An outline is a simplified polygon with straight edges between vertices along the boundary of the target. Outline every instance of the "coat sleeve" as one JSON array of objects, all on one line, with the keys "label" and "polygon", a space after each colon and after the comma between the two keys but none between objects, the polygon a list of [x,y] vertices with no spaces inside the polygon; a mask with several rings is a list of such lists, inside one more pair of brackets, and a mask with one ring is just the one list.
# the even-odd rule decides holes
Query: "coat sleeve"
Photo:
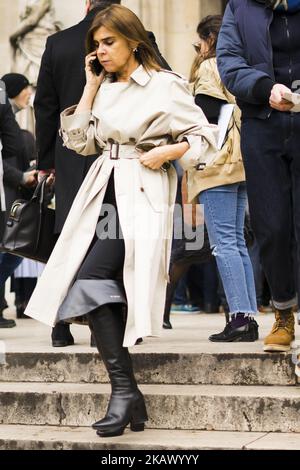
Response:
[{"label": "coat sleeve", "polygon": [[74,114],[77,106],[74,106],[62,112],[61,117],[61,134],[64,144],[68,149],[72,150],[81,155],[86,156],[90,155],[101,154],[105,144],[99,137],[97,134],[97,118],[89,111],[78,114]]},{"label": "coat sleeve", "polygon": [[60,122],[60,109],[59,98],[57,94],[52,72],[53,68],[52,57],[52,42],[50,37],[47,41],[45,51],[43,55],[37,85],[37,89],[34,104],[36,123],[37,162],[37,167],[40,171],[55,168],[55,145]]},{"label": "coat sleeve", "polygon": [[19,162],[22,161],[24,149],[22,134],[19,126],[16,120],[12,110],[11,106],[8,102],[0,105],[0,136],[2,143],[3,147],[2,152],[2,156],[3,160],[15,158],[14,159]]},{"label": "coat sleeve", "polygon": [[261,102],[253,93],[256,83],[265,78],[271,80],[271,77],[267,74],[254,68],[247,63],[246,54],[242,39],[238,30],[232,9],[228,3],[224,16],[221,29],[218,37],[217,48],[217,62],[220,75],[223,82],[227,89],[237,98],[246,102],[254,104],[260,104]]},{"label": "coat sleeve", "polygon": [[217,127],[213,125],[209,124],[202,110],[194,103],[194,99],[189,90],[188,83],[182,79],[177,79],[172,84],[172,88],[171,97],[172,101],[171,108],[171,132],[173,140],[177,142],[187,141],[190,146],[189,150],[178,160],[184,170],[193,168],[213,157],[216,152],[216,137]]},{"label": "coat sleeve", "polygon": [[5,184],[5,185],[9,185],[10,187],[17,188],[20,186],[23,181],[23,172],[17,168],[11,165],[7,160],[3,160],[3,180]]}]

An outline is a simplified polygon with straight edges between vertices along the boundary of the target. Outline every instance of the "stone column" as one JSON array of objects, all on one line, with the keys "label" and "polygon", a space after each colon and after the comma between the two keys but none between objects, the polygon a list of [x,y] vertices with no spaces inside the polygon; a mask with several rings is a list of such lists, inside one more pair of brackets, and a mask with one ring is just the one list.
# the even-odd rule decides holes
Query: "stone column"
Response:
[{"label": "stone column", "polygon": [[193,53],[192,44],[196,38],[195,30],[200,16],[200,4],[199,0],[190,0],[186,1],[178,0],[165,0],[165,28],[166,56],[173,70],[183,74],[188,75],[192,60],[193,60]]},{"label": "stone column", "polygon": [[0,5],[0,55],[1,59],[0,64],[0,76],[1,76],[10,71],[10,65],[9,40],[9,36],[17,23],[19,15],[19,5],[17,0],[13,2],[9,0],[1,0]]},{"label": "stone column", "polygon": [[123,0],[122,4],[126,6],[135,12],[139,17],[143,23],[147,30],[154,32],[157,42],[162,53],[166,54],[165,27],[166,20],[165,15],[165,0]]},{"label": "stone column", "polygon": [[[122,4],[133,10],[141,19],[147,29],[153,31],[161,51],[174,70],[188,76],[194,53],[191,44],[197,39],[196,28],[199,20],[208,14],[222,13],[223,0],[122,0]],[[2,59],[0,63],[0,75],[10,71],[10,61],[8,37],[15,28],[18,22],[20,8],[25,0],[0,0],[0,55]],[[80,21],[84,15],[84,0],[58,0],[53,0],[56,11],[57,19],[61,21],[66,28]],[[70,1],[72,1],[72,8],[68,7]]]},{"label": "stone column", "polygon": [[188,76],[194,56],[194,52],[192,47],[192,43],[197,40],[196,28],[201,18],[209,14],[218,14],[222,12],[222,0],[123,0],[122,4],[133,10],[137,14],[144,24],[147,29],[153,31],[156,37],[157,42],[162,53],[171,66],[173,70]]}]

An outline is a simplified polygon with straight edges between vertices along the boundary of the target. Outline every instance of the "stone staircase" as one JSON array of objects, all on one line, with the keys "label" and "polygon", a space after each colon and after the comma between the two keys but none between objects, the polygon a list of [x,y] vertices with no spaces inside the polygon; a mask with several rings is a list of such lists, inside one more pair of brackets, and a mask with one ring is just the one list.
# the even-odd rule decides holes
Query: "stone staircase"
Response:
[{"label": "stone staircase", "polygon": [[[261,342],[250,343],[214,344],[207,341],[208,335],[221,329],[224,321],[221,315],[176,315],[172,321],[174,326],[173,331],[165,331],[160,339],[149,339],[132,350],[137,379],[145,396],[149,417],[146,432],[138,433],[127,431],[120,438],[100,439],[89,425],[102,416],[106,408],[110,390],[103,364],[94,350],[88,346],[89,337],[87,329],[78,326],[72,327],[76,346],[55,350],[49,346],[49,329],[31,320],[20,320],[17,328],[0,332],[6,350],[5,361],[0,367],[0,449],[108,449],[112,450],[189,449],[300,449],[300,388],[297,384],[291,354],[278,353],[272,354],[263,353]],[[261,337],[270,329],[273,319],[271,314],[259,318]]]}]

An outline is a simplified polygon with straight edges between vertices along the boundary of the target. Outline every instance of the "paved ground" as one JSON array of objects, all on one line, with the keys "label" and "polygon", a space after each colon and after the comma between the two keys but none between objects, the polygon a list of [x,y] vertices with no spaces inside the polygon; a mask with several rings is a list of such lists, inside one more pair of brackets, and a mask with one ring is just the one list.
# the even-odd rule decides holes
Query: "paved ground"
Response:
[{"label": "paved ground", "polygon": [[[135,352],[176,352],[180,353],[187,352],[200,353],[223,352],[247,352],[254,353],[262,351],[262,340],[269,333],[275,317],[272,313],[258,315],[260,340],[253,343],[212,343],[207,340],[209,335],[220,331],[224,328],[225,318],[223,314],[201,314],[175,314],[170,317],[173,325],[173,330],[163,330],[161,338],[146,338],[143,343],[135,347]],[[0,340],[5,341],[5,348],[7,352],[53,352],[57,351],[74,352],[85,352],[93,350],[89,347],[90,335],[88,327],[76,325],[70,327],[75,340],[75,346],[63,348],[52,348],[50,339],[51,328],[34,320],[26,319],[17,321],[17,327],[10,329],[0,329]],[[10,308],[4,312],[5,318],[15,318],[14,308]],[[300,326],[296,325],[296,347],[300,347]]]},{"label": "paved ground", "polygon": [[[150,424],[144,433],[132,433],[128,430],[122,438],[99,439],[87,424],[80,424],[88,427],[52,426],[40,426],[37,422],[28,420],[28,425],[16,424],[11,420],[0,426],[0,449],[7,449],[79,449],[179,449],[300,449],[300,433],[207,431],[166,429],[151,429]],[[136,354],[152,353],[252,353],[261,359],[262,340],[270,330],[275,317],[272,313],[258,315],[258,321],[260,328],[260,340],[253,343],[209,343],[208,336],[223,329],[225,322],[224,314],[203,314],[180,314],[172,315],[173,330],[163,330],[161,338],[146,338],[143,343],[133,348]],[[88,353],[97,351],[89,346],[90,334],[87,327],[72,325],[71,328],[76,345],[65,348],[52,348],[50,339],[51,328],[33,320],[17,320],[17,327],[10,329],[0,329],[0,352],[21,353],[56,353],[62,355],[61,359],[63,363],[64,353]],[[282,386],[272,387],[268,386],[200,385],[157,385],[147,384],[142,387],[143,391],[157,397],[166,394],[184,395],[185,401],[193,391],[205,393],[208,398],[213,393],[214,397],[228,399],[238,390],[238,395],[242,397],[246,395],[253,399],[264,393],[277,401],[288,396],[290,400],[299,395],[298,388]],[[22,382],[22,361],[20,357],[16,363],[12,360],[15,369],[20,371],[17,382],[1,382],[0,386],[2,395],[9,392],[17,397],[25,390],[28,395],[37,395],[44,391],[48,398],[54,397],[53,392],[58,388],[61,395],[66,391],[75,389],[81,393],[89,393],[96,389],[108,394],[109,388],[108,384],[39,383],[38,381],[30,383]],[[297,325],[295,346],[300,348],[300,326]],[[15,318],[14,307],[3,312],[7,318]],[[7,296],[12,306],[13,296]],[[55,366],[59,367],[59,360]]]}]

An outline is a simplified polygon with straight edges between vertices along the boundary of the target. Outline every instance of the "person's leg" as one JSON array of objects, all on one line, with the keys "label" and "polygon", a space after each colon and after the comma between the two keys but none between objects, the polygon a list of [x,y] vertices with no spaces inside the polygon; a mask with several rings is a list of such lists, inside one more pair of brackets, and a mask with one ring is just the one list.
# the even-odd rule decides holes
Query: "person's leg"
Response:
[{"label": "person's leg", "polygon": [[[112,391],[106,415],[103,419],[93,424],[93,428],[97,430],[97,434],[102,437],[115,436],[122,434],[126,426],[130,423],[132,431],[142,431],[147,418],[144,400],[142,394],[138,389],[134,376],[130,355],[127,348],[123,347],[125,324],[122,304],[103,304],[88,314],[89,325],[95,339],[96,345],[110,378]],[[102,240],[98,239],[90,251],[77,275],[77,281],[89,282],[91,280],[114,280],[124,265],[125,248],[123,239],[108,239]],[[101,284],[98,289],[101,290]]]},{"label": "person's leg", "polygon": [[238,194],[239,184],[234,184],[211,189],[201,193],[200,197],[200,201],[204,206],[206,224],[212,248],[223,284],[227,300],[230,310],[230,314],[232,321],[227,325],[222,333],[210,337],[210,341],[255,341],[257,338],[257,332],[252,328],[252,324],[249,317],[255,315],[256,311],[251,304],[248,293],[248,289],[246,275],[243,261],[238,247],[237,234],[237,228]]},{"label": "person's leg", "polygon": [[290,156],[291,154],[292,163],[291,167],[293,187],[293,200],[294,222],[295,231],[294,234],[294,273],[296,281],[296,287],[298,302],[297,322],[300,326],[300,163],[299,159],[300,137],[300,116],[293,115],[294,123],[294,129],[293,136],[291,141]]},{"label": "person's leg", "polygon": [[171,312],[174,313],[187,313],[187,314],[200,312],[199,306],[200,302],[199,295],[199,289],[194,288],[197,286],[198,288],[198,276],[195,276],[195,266],[191,265],[188,269],[185,275],[180,279],[176,289],[175,294],[182,285],[185,296],[181,298],[182,302],[177,302],[173,300],[174,305],[172,305]]},{"label": "person's leg", "polygon": [[288,113],[273,113],[268,120],[250,119],[243,121],[241,135],[241,144],[247,179],[247,188],[251,222],[260,250],[260,256],[262,264],[271,292],[275,307],[279,309],[292,307],[296,302],[296,291],[293,270],[292,247],[293,220],[292,211],[292,186],[289,163],[286,157],[286,143],[290,135],[289,116],[284,115]]},{"label": "person's leg", "polygon": [[123,342],[125,326],[124,317],[122,311],[122,306],[110,304],[111,305],[103,305],[88,315],[90,326],[95,338],[96,344],[109,376],[112,390],[111,396],[105,417],[93,424],[93,428],[97,430],[97,434],[102,437],[107,437],[121,435],[124,431],[125,427],[130,423],[131,431],[143,431],[145,423],[148,419],[144,400],[143,396],[139,390],[135,379],[130,355],[128,349],[123,347]]},{"label": "person's leg", "polygon": [[7,319],[3,317],[3,311],[5,307],[6,302],[4,292],[5,294],[5,282],[11,275],[17,267],[21,262],[22,258],[18,257],[5,253],[0,253],[0,288],[2,293],[0,301],[1,303],[2,309],[0,309],[0,328],[11,328],[16,326],[16,322],[11,319]]},{"label": "person's leg", "polygon": [[263,273],[260,260],[259,252],[259,248],[256,239],[254,239],[254,242],[252,246],[248,248],[248,251],[252,266],[254,278],[256,294],[256,299],[258,307],[259,308],[262,304],[263,281]]},{"label": "person's leg", "polygon": [[173,262],[175,263],[171,263],[169,273],[169,282],[167,286],[165,306],[163,321],[163,329],[172,329],[172,325],[170,322],[170,313],[173,296],[179,281],[187,272],[190,266],[190,263],[179,263]]},{"label": "person's leg", "polygon": [[[295,280],[293,265],[293,256],[292,243],[294,226],[293,221],[292,196],[291,159],[289,155],[291,139],[294,132],[292,113],[273,112],[268,120],[249,119],[242,122],[241,141],[241,147],[246,171],[249,206],[252,226],[259,245],[262,264],[271,292],[274,306],[276,310],[275,315],[276,320],[271,332],[264,340],[264,351],[288,351],[294,336],[294,319],[292,308],[297,303]],[[296,153],[298,157],[298,148]]]},{"label": "person's leg", "polygon": [[200,196],[201,203],[204,204],[205,218],[211,244],[223,284],[231,315],[241,313],[254,315],[256,311],[251,304],[249,300],[247,284],[243,261],[238,248],[236,229],[238,190],[238,184],[234,184],[211,189],[202,192]]},{"label": "person's leg", "polygon": [[[81,312],[87,314],[90,328],[95,340],[98,350],[106,368],[111,382],[112,392],[105,417],[93,424],[93,428],[97,430],[97,434],[102,437],[116,436],[122,434],[129,422],[133,431],[143,431],[147,416],[143,395],[138,389],[134,376],[130,355],[128,349],[123,347],[125,321],[123,311],[125,303],[117,303],[118,295],[106,295],[104,284],[108,280],[115,289],[116,294],[120,291],[117,280],[120,273],[123,269],[125,257],[125,245],[122,235],[112,238],[104,237],[104,228],[101,234],[97,229],[97,236],[94,240],[77,274],[76,280],[59,312],[67,314],[69,309],[70,313],[75,312],[79,301]],[[110,223],[115,223],[116,229],[115,234],[120,234],[120,224],[116,207],[114,203],[115,211],[114,219]],[[108,193],[115,204],[114,197],[113,179],[111,179]]]},{"label": "person's leg", "polygon": [[8,306],[5,297],[5,285],[3,284],[0,288],[0,328],[11,328],[15,326],[16,326],[16,324],[14,320],[4,318],[3,314],[3,310],[7,308]]},{"label": "person's leg", "polygon": [[188,303],[187,290],[187,277],[185,274],[179,281],[175,291],[173,299],[173,303],[177,305],[183,305]]},{"label": "person's leg", "polygon": [[22,261],[22,258],[8,253],[1,253],[0,262],[0,286],[4,285],[7,280],[13,273]]},{"label": "person's leg", "polygon": [[24,315],[24,311],[27,305],[29,299],[33,291],[34,290],[31,291],[30,296],[26,299],[25,295],[26,283],[26,279],[32,279],[30,278],[18,277],[14,277],[13,287],[14,289],[15,295],[16,317],[20,319],[23,318],[29,318],[28,316]]},{"label": "person's leg", "polygon": [[226,297],[223,285],[222,280],[219,273],[218,274],[218,281],[219,279],[218,288],[218,295],[220,299],[220,302],[224,312],[225,316],[225,326],[229,323],[230,319],[229,310],[229,306]]},{"label": "person's leg", "polygon": [[238,189],[237,208],[236,230],[237,242],[238,249],[243,263],[248,296],[250,305],[251,307],[251,311],[257,313],[257,305],[255,283],[254,278],[253,267],[250,259],[248,250],[246,246],[244,235],[244,228],[245,216],[247,201],[247,196],[246,187],[245,183],[240,184]]},{"label": "person's leg", "polygon": [[8,308],[8,306],[7,302],[5,298],[5,285],[2,285],[0,288],[0,309],[1,313],[4,309]]},{"label": "person's leg", "polygon": [[218,274],[218,270],[215,259],[214,259],[202,264],[203,274],[203,297],[204,295],[203,304],[204,302],[203,308],[204,313],[219,313],[220,299],[218,293],[219,283]]}]

